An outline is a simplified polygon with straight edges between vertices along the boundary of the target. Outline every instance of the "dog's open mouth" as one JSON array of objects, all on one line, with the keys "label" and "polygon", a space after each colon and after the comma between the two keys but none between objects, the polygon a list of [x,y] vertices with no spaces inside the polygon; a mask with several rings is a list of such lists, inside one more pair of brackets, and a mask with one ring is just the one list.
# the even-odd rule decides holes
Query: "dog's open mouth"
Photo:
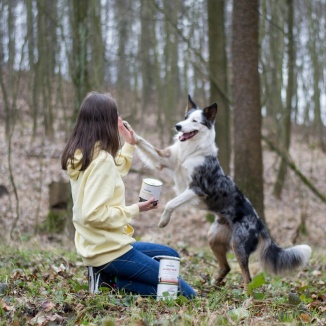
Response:
[{"label": "dog's open mouth", "polygon": [[182,142],[188,140],[196,135],[199,132],[196,130],[193,131],[188,133],[183,133],[183,134],[179,136],[179,140]]}]

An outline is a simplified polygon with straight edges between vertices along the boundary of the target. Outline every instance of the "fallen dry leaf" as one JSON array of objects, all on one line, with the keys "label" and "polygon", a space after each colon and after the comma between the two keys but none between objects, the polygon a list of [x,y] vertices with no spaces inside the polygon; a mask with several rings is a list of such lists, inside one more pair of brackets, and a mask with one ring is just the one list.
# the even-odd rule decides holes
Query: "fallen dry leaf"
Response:
[{"label": "fallen dry leaf", "polygon": [[43,311],[48,312],[52,310],[55,306],[56,305],[52,302],[48,300],[46,301],[45,301],[41,304],[41,308]]},{"label": "fallen dry leaf", "polygon": [[3,310],[5,311],[9,311],[14,310],[14,306],[11,306],[7,304],[4,300],[1,300],[1,303],[0,303]]},{"label": "fallen dry leaf", "polygon": [[301,320],[305,322],[310,322],[311,319],[309,314],[305,313],[301,313],[300,316]]}]

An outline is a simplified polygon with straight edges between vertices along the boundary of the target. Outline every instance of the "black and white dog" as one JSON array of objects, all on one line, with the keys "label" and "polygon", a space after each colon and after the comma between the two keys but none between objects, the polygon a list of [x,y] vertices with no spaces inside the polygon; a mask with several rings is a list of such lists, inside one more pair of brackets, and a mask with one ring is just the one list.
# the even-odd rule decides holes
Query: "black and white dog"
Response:
[{"label": "black and white dog", "polygon": [[230,270],[226,254],[229,249],[233,249],[241,270],[245,288],[251,280],[248,264],[250,255],[258,249],[260,259],[263,269],[274,274],[283,274],[303,266],[308,263],[311,253],[311,248],[307,245],[298,245],[287,249],[283,249],[276,245],[270,237],[266,228],[250,202],[237,187],[230,177],[224,174],[217,158],[217,148],[215,144],[215,134],[214,123],[217,112],[217,104],[215,103],[203,109],[198,108],[189,95],[188,104],[184,120],[176,124],[177,133],[174,144],[163,150],[156,149],[148,141],[137,135],[137,152],[144,164],[150,168],[155,169],[167,168],[174,171],[174,177],[175,189],[177,196],[168,202],[165,207],[159,223],[159,227],[164,227],[168,224],[173,211],[182,206],[196,205],[200,208],[208,210],[216,214],[217,218],[208,233],[209,244],[217,259],[220,267],[220,271],[216,280],[220,284]]}]

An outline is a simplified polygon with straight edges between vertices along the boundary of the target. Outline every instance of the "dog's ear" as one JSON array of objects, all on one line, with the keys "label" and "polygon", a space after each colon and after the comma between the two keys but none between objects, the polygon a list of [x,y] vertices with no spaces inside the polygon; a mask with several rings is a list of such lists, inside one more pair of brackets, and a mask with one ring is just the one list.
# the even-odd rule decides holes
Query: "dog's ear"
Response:
[{"label": "dog's ear", "polygon": [[204,114],[207,119],[211,121],[214,121],[216,117],[217,111],[217,107],[218,109],[217,103],[214,103],[209,106],[204,108],[203,111]]},{"label": "dog's ear", "polygon": [[196,109],[197,107],[196,103],[192,100],[191,96],[188,93],[188,104],[186,108],[185,113],[186,113],[192,109]]}]

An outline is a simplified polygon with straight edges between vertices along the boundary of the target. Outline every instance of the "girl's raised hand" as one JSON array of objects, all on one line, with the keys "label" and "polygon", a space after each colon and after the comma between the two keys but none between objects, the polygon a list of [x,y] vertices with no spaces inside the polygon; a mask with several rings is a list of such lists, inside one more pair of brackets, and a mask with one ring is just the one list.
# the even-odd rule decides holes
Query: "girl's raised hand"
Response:
[{"label": "girl's raised hand", "polygon": [[126,142],[132,145],[135,145],[137,141],[135,137],[134,132],[130,126],[129,124],[125,124],[120,116],[119,118],[118,116],[118,127],[120,135],[123,137]]}]

